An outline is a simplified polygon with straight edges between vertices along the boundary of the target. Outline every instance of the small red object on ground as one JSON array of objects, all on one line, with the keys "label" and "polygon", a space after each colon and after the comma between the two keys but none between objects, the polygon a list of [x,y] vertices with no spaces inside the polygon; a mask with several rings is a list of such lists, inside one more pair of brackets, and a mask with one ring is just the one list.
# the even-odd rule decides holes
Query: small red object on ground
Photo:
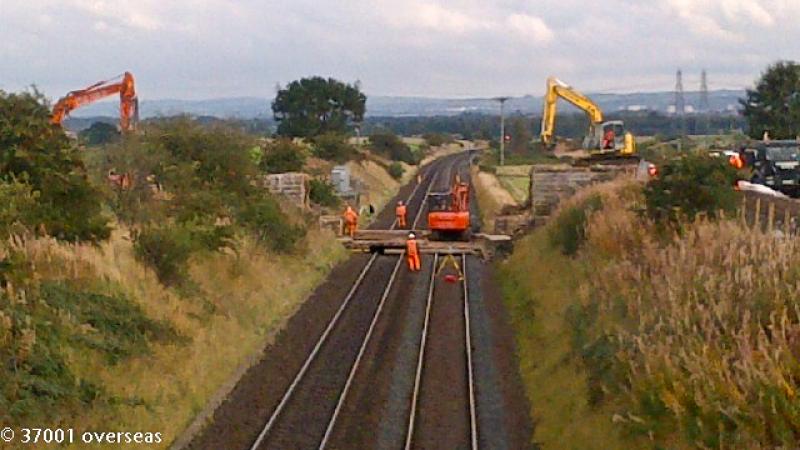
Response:
[{"label": "small red object on ground", "polygon": [[457,282],[459,277],[456,275],[450,274],[448,274],[444,276],[444,280],[447,282],[451,283],[455,283]]}]

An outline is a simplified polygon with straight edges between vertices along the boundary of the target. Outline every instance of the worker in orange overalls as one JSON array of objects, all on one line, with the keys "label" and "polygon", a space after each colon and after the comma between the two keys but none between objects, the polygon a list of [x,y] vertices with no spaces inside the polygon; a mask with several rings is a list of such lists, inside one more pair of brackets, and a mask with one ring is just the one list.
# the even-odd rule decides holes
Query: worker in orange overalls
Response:
[{"label": "worker in orange overalls", "polygon": [[420,260],[419,251],[415,235],[412,231],[408,236],[408,239],[406,245],[406,253],[409,270],[413,272],[420,271]]},{"label": "worker in orange overalls", "polygon": [[358,215],[353,208],[348,204],[347,207],[343,215],[343,217],[345,224],[345,234],[346,234],[353,238],[357,229],[358,223]]},{"label": "worker in orange overalls", "polygon": [[407,225],[406,219],[407,213],[407,208],[402,200],[397,202],[396,210],[396,214],[397,226],[404,229]]}]

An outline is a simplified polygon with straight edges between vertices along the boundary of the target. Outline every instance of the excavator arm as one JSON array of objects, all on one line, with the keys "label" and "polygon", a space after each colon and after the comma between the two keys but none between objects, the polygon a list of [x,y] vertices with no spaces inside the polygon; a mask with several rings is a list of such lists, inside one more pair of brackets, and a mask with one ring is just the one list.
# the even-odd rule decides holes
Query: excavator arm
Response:
[{"label": "excavator arm", "polygon": [[72,111],[82,106],[116,94],[120,94],[120,128],[124,131],[133,131],[138,120],[138,101],[135,89],[134,79],[131,73],[125,72],[121,81],[114,83],[104,81],[96,83],[86,88],[70,92],[55,104],[51,117],[51,123],[61,125],[66,116]]},{"label": "excavator arm", "polygon": [[586,113],[590,121],[592,127],[603,122],[603,114],[599,106],[590,99],[565,83],[554,77],[550,77],[547,81],[547,91],[544,100],[544,108],[540,136],[542,143],[546,146],[552,145],[554,133],[555,121],[558,99],[562,98],[580,109]]}]

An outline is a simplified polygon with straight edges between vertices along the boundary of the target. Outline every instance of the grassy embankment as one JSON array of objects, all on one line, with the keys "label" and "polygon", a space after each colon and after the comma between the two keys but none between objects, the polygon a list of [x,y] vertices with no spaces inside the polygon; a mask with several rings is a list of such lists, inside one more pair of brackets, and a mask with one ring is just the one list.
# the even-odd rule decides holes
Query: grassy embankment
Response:
[{"label": "grassy embankment", "polygon": [[[11,378],[2,398],[12,399],[11,410],[0,411],[5,424],[73,428],[77,430],[115,430],[161,432],[163,443],[152,448],[166,448],[217,392],[272,339],[313,289],[347,253],[334,239],[330,232],[310,229],[294,251],[281,255],[243,237],[233,250],[199,252],[191,257],[186,283],[168,287],[136,258],[134,245],[125,226],[117,224],[111,238],[98,244],[66,244],[47,238],[15,239],[1,246],[3,259],[10,258],[16,268],[9,276],[23,281],[8,283],[0,300],[0,344],[10,344],[12,361],[26,370],[0,376]],[[400,186],[378,165],[367,163],[354,166],[370,191],[385,201]]]},{"label": "grassy embankment", "polygon": [[795,304],[800,284],[800,240],[749,229],[738,220],[702,221],[686,225],[684,233],[671,237],[637,212],[643,201],[640,187],[629,181],[619,181],[587,189],[564,205],[554,221],[520,241],[510,259],[501,263],[500,280],[516,334],[522,374],[535,423],[534,441],[546,449],[715,448],[794,448],[800,428],[797,393],[800,382],[800,314]]}]

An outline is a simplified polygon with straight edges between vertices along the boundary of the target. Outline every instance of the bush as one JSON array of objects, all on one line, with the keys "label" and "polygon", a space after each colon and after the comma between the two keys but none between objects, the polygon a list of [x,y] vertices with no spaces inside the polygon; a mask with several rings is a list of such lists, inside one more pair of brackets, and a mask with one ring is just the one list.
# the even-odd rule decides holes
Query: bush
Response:
[{"label": "bush", "polygon": [[339,163],[343,163],[354,158],[357,152],[354,147],[347,142],[346,136],[336,133],[327,133],[317,136],[313,140],[313,154],[319,158]]},{"label": "bush", "polygon": [[400,180],[404,174],[405,170],[401,164],[397,162],[392,162],[394,163],[390,164],[387,170],[390,176],[396,180]]},{"label": "bush", "polygon": [[429,146],[433,147],[440,146],[451,143],[455,140],[453,138],[450,134],[438,133],[427,133],[423,135],[423,138]]},{"label": "bush", "polygon": [[35,207],[28,211],[30,220],[37,226],[41,224],[47,233],[61,240],[98,242],[107,238],[110,234],[108,219],[102,212],[102,196],[99,190],[90,184],[80,152],[65,134],[63,128],[50,124],[50,112],[42,95],[37,92],[32,93],[10,94],[0,91],[0,171],[0,179],[14,178],[30,186],[36,197]]},{"label": "bush", "polygon": [[119,141],[120,139],[120,134],[115,125],[103,122],[93,122],[90,127],[78,133],[78,138],[84,143],[89,146],[96,146],[108,144]]},{"label": "bush", "polygon": [[563,254],[570,256],[574,256],[586,240],[586,227],[589,214],[602,208],[602,198],[598,195],[593,195],[579,204],[566,207],[559,212],[554,222],[549,231],[549,238],[551,245],[560,249]]},{"label": "bush", "polygon": [[651,181],[644,190],[647,215],[659,225],[668,225],[676,228],[684,221],[693,221],[698,214],[704,214],[710,218],[717,218],[721,210],[730,214],[736,207],[737,193],[732,189],[738,174],[724,159],[693,155],[686,156],[666,162],[660,170],[659,177]]},{"label": "bush", "polygon": [[410,147],[404,143],[396,134],[388,133],[373,133],[369,138],[371,147],[374,152],[385,156],[395,161],[404,162],[408,164],[416,164],[417,161]]},{"label": "bush", "polygon": [[309,184],[309,197],[312,202],[319,205],[329,207],[336,207],[340,205],[341,199],[337,196],[333,185],[321,179],[312,179]]},{"label": "bush", "polygon": [[306,231],[302,226],[292,224],[281,210],[279,204],[271,197],[266,195],[259,198],[255,198],[244,205],[237,215],[237,220],[245,227],[256,235],[259,241],[267,245],[270,249],[280,252],[288,252],[294,249],[298,241],[304,237]]},{"label": "bush", "polygon": [[196,243],[192,239],[192,233],[184,227],[168,226],[162,226],[148,227],[137,234],[134,245],[135,255],[141,262],[154,270],[160,282],[166,285],[179,285],[187,279],[188,263],[191,256],[196,248]]},{"label": "bush", "polygon": [[261,161],[261,169],[269,173],[274,173],[297,172],[302,171],[306,161],[305,150],[290,139],[283,138],[266,145],[264,155]]}]

